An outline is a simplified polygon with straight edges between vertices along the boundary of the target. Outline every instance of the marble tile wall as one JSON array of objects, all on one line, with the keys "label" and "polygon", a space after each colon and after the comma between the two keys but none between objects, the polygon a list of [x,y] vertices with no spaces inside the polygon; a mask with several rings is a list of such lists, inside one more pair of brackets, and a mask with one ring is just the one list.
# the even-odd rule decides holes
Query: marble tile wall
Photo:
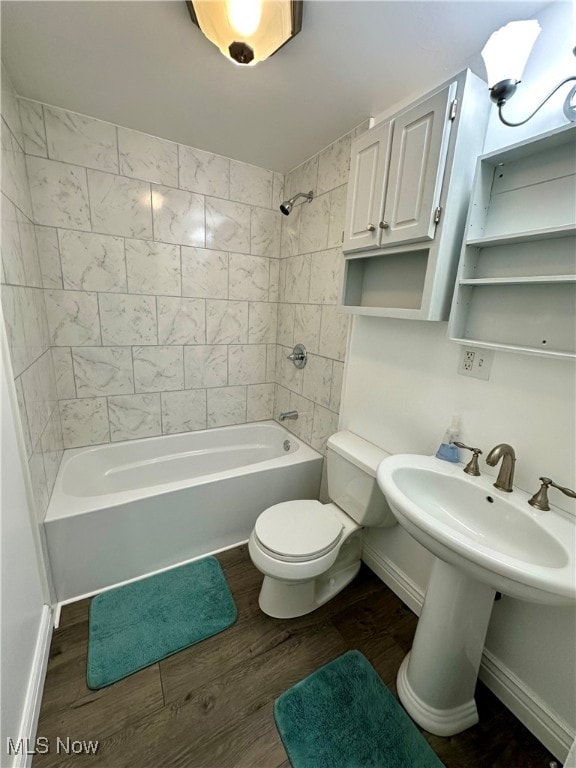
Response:
[{"label": "marble tile wall", "polygon": [[[282,220],[277,343],[276,379],[274,413],[276,420],[282,411],[298,410],[298,420],[282,422],[304,441],[325,455],[327,438],[337,430],[349,320],[349,316],[338,311],[344,263],[341,247],[344,222],[351,139],[368,128],[367,121],[352,132],[342,137],[285,176],[285,197],[289,198],[299,192],[313,191],[315,196],[311,203],[298,201],[291,214]],[[308,365],[300,371],[286,358],[296,343],[303,343],[308,352]]]},{"label": "marble tile wall", "polygon": [[[285,425],[306,442],[325,454],[326,439],[337,427],[349,317],[337,311],[343,266],[341,244],[351,139],[364,125],[338,140],[284,177],[278,173],[18,97],[10,89],[10,98],[4,99],[2,257],[3,304],[31,468],[40,478],[35,484],[43,508],[47,503],[63,449],[274,418],[282,411],[296,409],[301,417]],[[282,199],[311,188],[316,193],[312,204],[297,205],[288,218],[277,210]],[[303,342],[309,351],[309,365],[301,372],[285,359],[296,342]]]},{"label": "marble tile wall", "polygon": [[[63,452],[63,439],[56,387],[55,369],[51,354],[44,290],[55,270],[53,244],[45,228],[35,226],[26,166],[24,139],[17,98],[6,70],[2,67],[2,109],[0,133],[2,149],[1,210],[1,303],[28,465],[38,521],[43,519]],[[41,263],[39,252],[46,252],[45,269]]]},{"label": "marble tile wall", "polygon": [[283,176],[278,173],[20,98],[21,134],[30,186],[29,214],[35,222],[38,248],[37,283],[44,289],[46,344],[52,347],[53,382],[59,404],[63,447],[69,448],[273,418],[282,213],[277,209],[283,197]]}]

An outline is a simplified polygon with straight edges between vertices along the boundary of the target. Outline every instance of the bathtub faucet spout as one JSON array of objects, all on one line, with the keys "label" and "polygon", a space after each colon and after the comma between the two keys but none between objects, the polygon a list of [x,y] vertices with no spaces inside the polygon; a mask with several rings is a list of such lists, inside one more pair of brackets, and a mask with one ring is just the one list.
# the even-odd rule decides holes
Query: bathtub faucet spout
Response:
[{"label": "bathtub faucet spout", "polygon": [[280,421],[289,420],[294,420],[298,419],[298,412],[294,410],[292,411],[284,412],[279,415],[279,419]]}]

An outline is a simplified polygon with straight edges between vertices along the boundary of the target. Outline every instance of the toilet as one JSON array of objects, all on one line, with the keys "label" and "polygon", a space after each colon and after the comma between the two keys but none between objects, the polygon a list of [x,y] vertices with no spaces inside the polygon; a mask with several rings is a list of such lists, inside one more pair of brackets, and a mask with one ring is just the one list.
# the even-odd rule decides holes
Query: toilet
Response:
[{"label": "toilet", "polygon": [[328,493],[332,503],[323,504],[315,500],[297,500],[280,503],[266,509],[259,516],[249,540],[249,554],[256,568],[265,575],[259,597],[259,605],[263,612],[275,618],[292,618],[309,613],[328,601],[352,581],[360,569],[363,527],[384,527],[396,524],[396,520],[376,482],[376,470],[380,462],[389,454],[349,431],[342,431],[330,436],[327,445],[327,465]]}]

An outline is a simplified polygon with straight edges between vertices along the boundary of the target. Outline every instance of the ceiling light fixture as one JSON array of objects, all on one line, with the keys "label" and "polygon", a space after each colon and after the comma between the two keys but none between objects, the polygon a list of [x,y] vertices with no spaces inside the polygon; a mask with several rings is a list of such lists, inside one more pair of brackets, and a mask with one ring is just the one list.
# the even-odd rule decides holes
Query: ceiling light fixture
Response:
[{"label": "ceiling light fixture", "polygon": [[[502,123],[510,127],[516,127],[526,124],[554,94],[565,84],[576,80],[576,76],[567,77],[555,87],[526,119],[515,123],[510,122],[502,116],[502,106],[514,95],[535,42],[541,30],[539,23],[535,20],[511,22],[493,33],[481,52],[486,67],[489,83],[495,83],[489,88],[491,100],[497,104],[499,117]],[[569,121],[576,122],[576,106],[573,102],[576,95],[576,85],[567,94],[563,108],[564,114]]]},{"label": "ceiling light fixture", "polygon": [[270,57],[297,34],[301,30],[303,0],[187,0],[187,4],[192,20],[212,43],[217,46],[223,55],[240,65],[254,65]]}]

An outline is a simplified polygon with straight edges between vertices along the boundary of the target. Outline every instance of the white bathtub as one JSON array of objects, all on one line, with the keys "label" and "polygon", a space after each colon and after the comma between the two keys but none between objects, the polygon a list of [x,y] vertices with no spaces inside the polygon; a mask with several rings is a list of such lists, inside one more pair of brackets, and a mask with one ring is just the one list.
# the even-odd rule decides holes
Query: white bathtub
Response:
[{"label": "white bathtub", "polygon": [[248,539],[257,517],[267,506],[291,499],[318,497],[323,456],[301,442],[274,421],[250,424],[65,451],[45,520],[46,540],[54,585],[58,601],[68,601],[171,566],[242,543]]}]

